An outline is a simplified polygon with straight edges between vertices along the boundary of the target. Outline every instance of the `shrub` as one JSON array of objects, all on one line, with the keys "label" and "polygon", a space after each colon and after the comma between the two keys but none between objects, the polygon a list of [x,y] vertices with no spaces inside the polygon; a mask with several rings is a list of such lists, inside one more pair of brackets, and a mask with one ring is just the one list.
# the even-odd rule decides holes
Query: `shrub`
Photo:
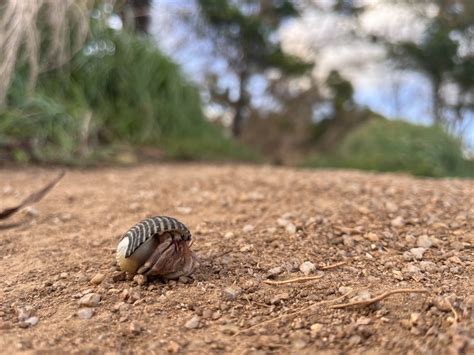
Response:
[{"label": "shrub", "polygon": [[253,155],[228,138],[203,117],[199,92],[184,79],[178,67],[158,50],[150,41],[122,32],[105,31],[93,36],[81,52],[77,54],[67,66],[40,75],[34,92],[28,92],[26,68],[19,68],[7,96],[7,105],[0,109],[0,150],[3,145],[13,151],[13,156],[25,156],[38,161],[50,161],[68,163],[89,158],[104,148],[115,144],[150,145],[161,148],[172,157],[185,157],[189,159],[214,158],[253,159]]},{"label": "shrub", "polygon": [[440,127],[435,126],[429,127],[417,125],[402,121],[394,121],[382,119],[370,121],[348,134],[336,151],[328,156],[315,158],[306,161],[303,165],[310,166],[340,167],[381,171],[391,171],[408,172],[415,175],[439,177],[446,176],[474,176],[474,170],[471,163],[463,159],[462,146],[458,140],[447,133]]}]

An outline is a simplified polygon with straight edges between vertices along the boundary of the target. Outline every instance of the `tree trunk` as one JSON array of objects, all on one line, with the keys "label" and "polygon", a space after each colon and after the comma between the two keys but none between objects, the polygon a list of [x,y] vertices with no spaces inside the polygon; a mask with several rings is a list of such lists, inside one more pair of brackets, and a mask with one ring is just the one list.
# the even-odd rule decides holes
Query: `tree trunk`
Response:
[{"label": "tree trunk", "polygon": [[249,100],[248,99],[246,91],[246,86],[248,78],[248,74],[245,70],[239,73],[240,86],[239,91],[239,97],[238,101],[234,104],[235,113],[232,124],[232,133],[234,137],[240,137],[242,129],[242,125],[244,118],[244,112]]},{"label": "tree trunk", "polygon": [[125,26],[133,26],[134,30],[139,33],[145,34],[149,34],[149,25],[151,20],[150,11],[152,0],[127,0],[126,6],[121,16],[124,22]]},{"label": "tree trunk", "polygon": [[440,126],[443,122],[442,114],[441,110],[442,108],[442,104],[441,100],[442,100],[440,93],[441,84],[438,80],[434,80],[432,84],[432,93],[433,115],[433,119],[435,124]]}]

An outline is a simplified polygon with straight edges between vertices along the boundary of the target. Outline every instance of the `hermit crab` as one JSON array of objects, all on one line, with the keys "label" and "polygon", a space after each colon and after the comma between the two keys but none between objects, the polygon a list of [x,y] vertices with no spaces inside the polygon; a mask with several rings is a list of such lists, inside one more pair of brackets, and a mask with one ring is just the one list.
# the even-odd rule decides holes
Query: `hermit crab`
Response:
[{"label": "hermit crab", "polygon": [[158,276],[168,279],[174,279],[192,274],[199,265],[197,256],[191,251],[192,237],[188,228],[182,223],[175,218],[164,216],[157,216],[145,219],[135,225],[124,234],[117,247],[116,258],[119,266],[122,270],[132,274],[141,274],[147,276]]}]

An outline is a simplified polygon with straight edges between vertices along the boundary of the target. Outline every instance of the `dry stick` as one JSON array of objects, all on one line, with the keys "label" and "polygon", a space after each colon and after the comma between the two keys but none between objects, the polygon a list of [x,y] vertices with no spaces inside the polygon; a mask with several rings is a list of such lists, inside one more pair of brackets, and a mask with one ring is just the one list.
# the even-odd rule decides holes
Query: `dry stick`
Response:
[{"label": "dry stick", "polygon": [[346,297],[351,293],[353,292],[352,290],[341,296],[335,299],[323,301],[311,305],[291,313],[281,315],[277,317],[264,321],[245,329],[239,331],[234,334],[233,337],[248,331],[264,325],[272,323],[281,319],[299,314],[310,310],[314,307],[324,304],[333,302],[338,301]]},{"label": "dry stick", "polygon": [[335,268],[340,266],[348,264],[347,263],[347,261],[343,261],[333,264],[321,267],[319,268],[322,270],[327,270]]},{"label": "dry stick", "polygon": [[279,281],[265,280],[262,282],[264,283],[272,285],[277,285],[293,283],[298,282],[302,282],[319,279],[323,277],[325,275],[317,275],[319,276],[301,277],[291,279],[283,280]]},{"label": "dry stick", "polygon": [[425,289],[394,289],[396,290],[391,290],[387,291],[376,297],[366,300],[356,301],[342,304],[338,304],[330,307],[332,309],[339,309],[354,306],[367,306],[375,303],[384,299],[385,298],[395,294],[402,293],[425,293],[429,291]]},{"label": "dry stick", "polygon": [[58,183],[65,174],[65,171],[61,171],[59,175],[44,187],[42,189],[35,192],[30,195],[25,199],[18,205],[14,207],[8,208],[0,212],[0,220],[5,219],[9,217],[23,208],[31,204],[35,203],[39,201]]},{"label": "dry stick", "polygon": [[449,300],[450,299],[446,299],[447,302],[450,308],[454,315],[454,322],[455,320],[454,324],[457,324],[459,319],[457,311],[455,310],[453,306]]},{"label": "dry stick", "polygon": [[[302,282],[314,280],[322,278],[325,275],[319,275],[317,276],[301,277],[285,280],[278,281],[266,280],[262,282],[264,283],[272,285],[290,284],[288,283]],[[331,269],[347,264],[347,262],[346,261],[342,261],[334,264],[322,267],[321,266],[321,270],[327,270]]]}]

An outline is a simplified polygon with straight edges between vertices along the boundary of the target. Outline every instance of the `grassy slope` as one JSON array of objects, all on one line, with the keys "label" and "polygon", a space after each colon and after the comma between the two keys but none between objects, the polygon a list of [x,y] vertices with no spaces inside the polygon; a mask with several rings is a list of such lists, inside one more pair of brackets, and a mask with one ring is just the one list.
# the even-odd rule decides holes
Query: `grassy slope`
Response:
[{"label": "grassy slope", "polygon": [[439,127],[428,127],[411,124],[403,121],[379,120],[372,120],[350,133],[333,153],[308,159],[303,164],[304,166],[317,167],[329,167],[352,168],[367,170],[388,171],[401,171],[411,173],[415,175],[439,177],[448,176],[474,176],[474,167],[472,163],[463,159],[462,148],[459,141],[445,132]]},{"label": "grassy slope", "polygon": [[109,33],[100,34],[91,39],[87,47],[73,59],[67,67],[42,74],[35,91],[29,94],[26,88],[26,76],[22,74],[22,69],[18,70],[8,96],[8,105],[0,111],[0,151],[2,146],[16,159],[68,163],[93,160],[100,154],[107,154],[114,145],[142,145],[153,146],[163,149],[168,156],[175,158],[198,159],[233,159],[252,160],[256,157],[250,150],[225,137],[221,131],[205,120],[198,91],[185,80],[176,65],[163,55],[149,42],[124,33]]}]

